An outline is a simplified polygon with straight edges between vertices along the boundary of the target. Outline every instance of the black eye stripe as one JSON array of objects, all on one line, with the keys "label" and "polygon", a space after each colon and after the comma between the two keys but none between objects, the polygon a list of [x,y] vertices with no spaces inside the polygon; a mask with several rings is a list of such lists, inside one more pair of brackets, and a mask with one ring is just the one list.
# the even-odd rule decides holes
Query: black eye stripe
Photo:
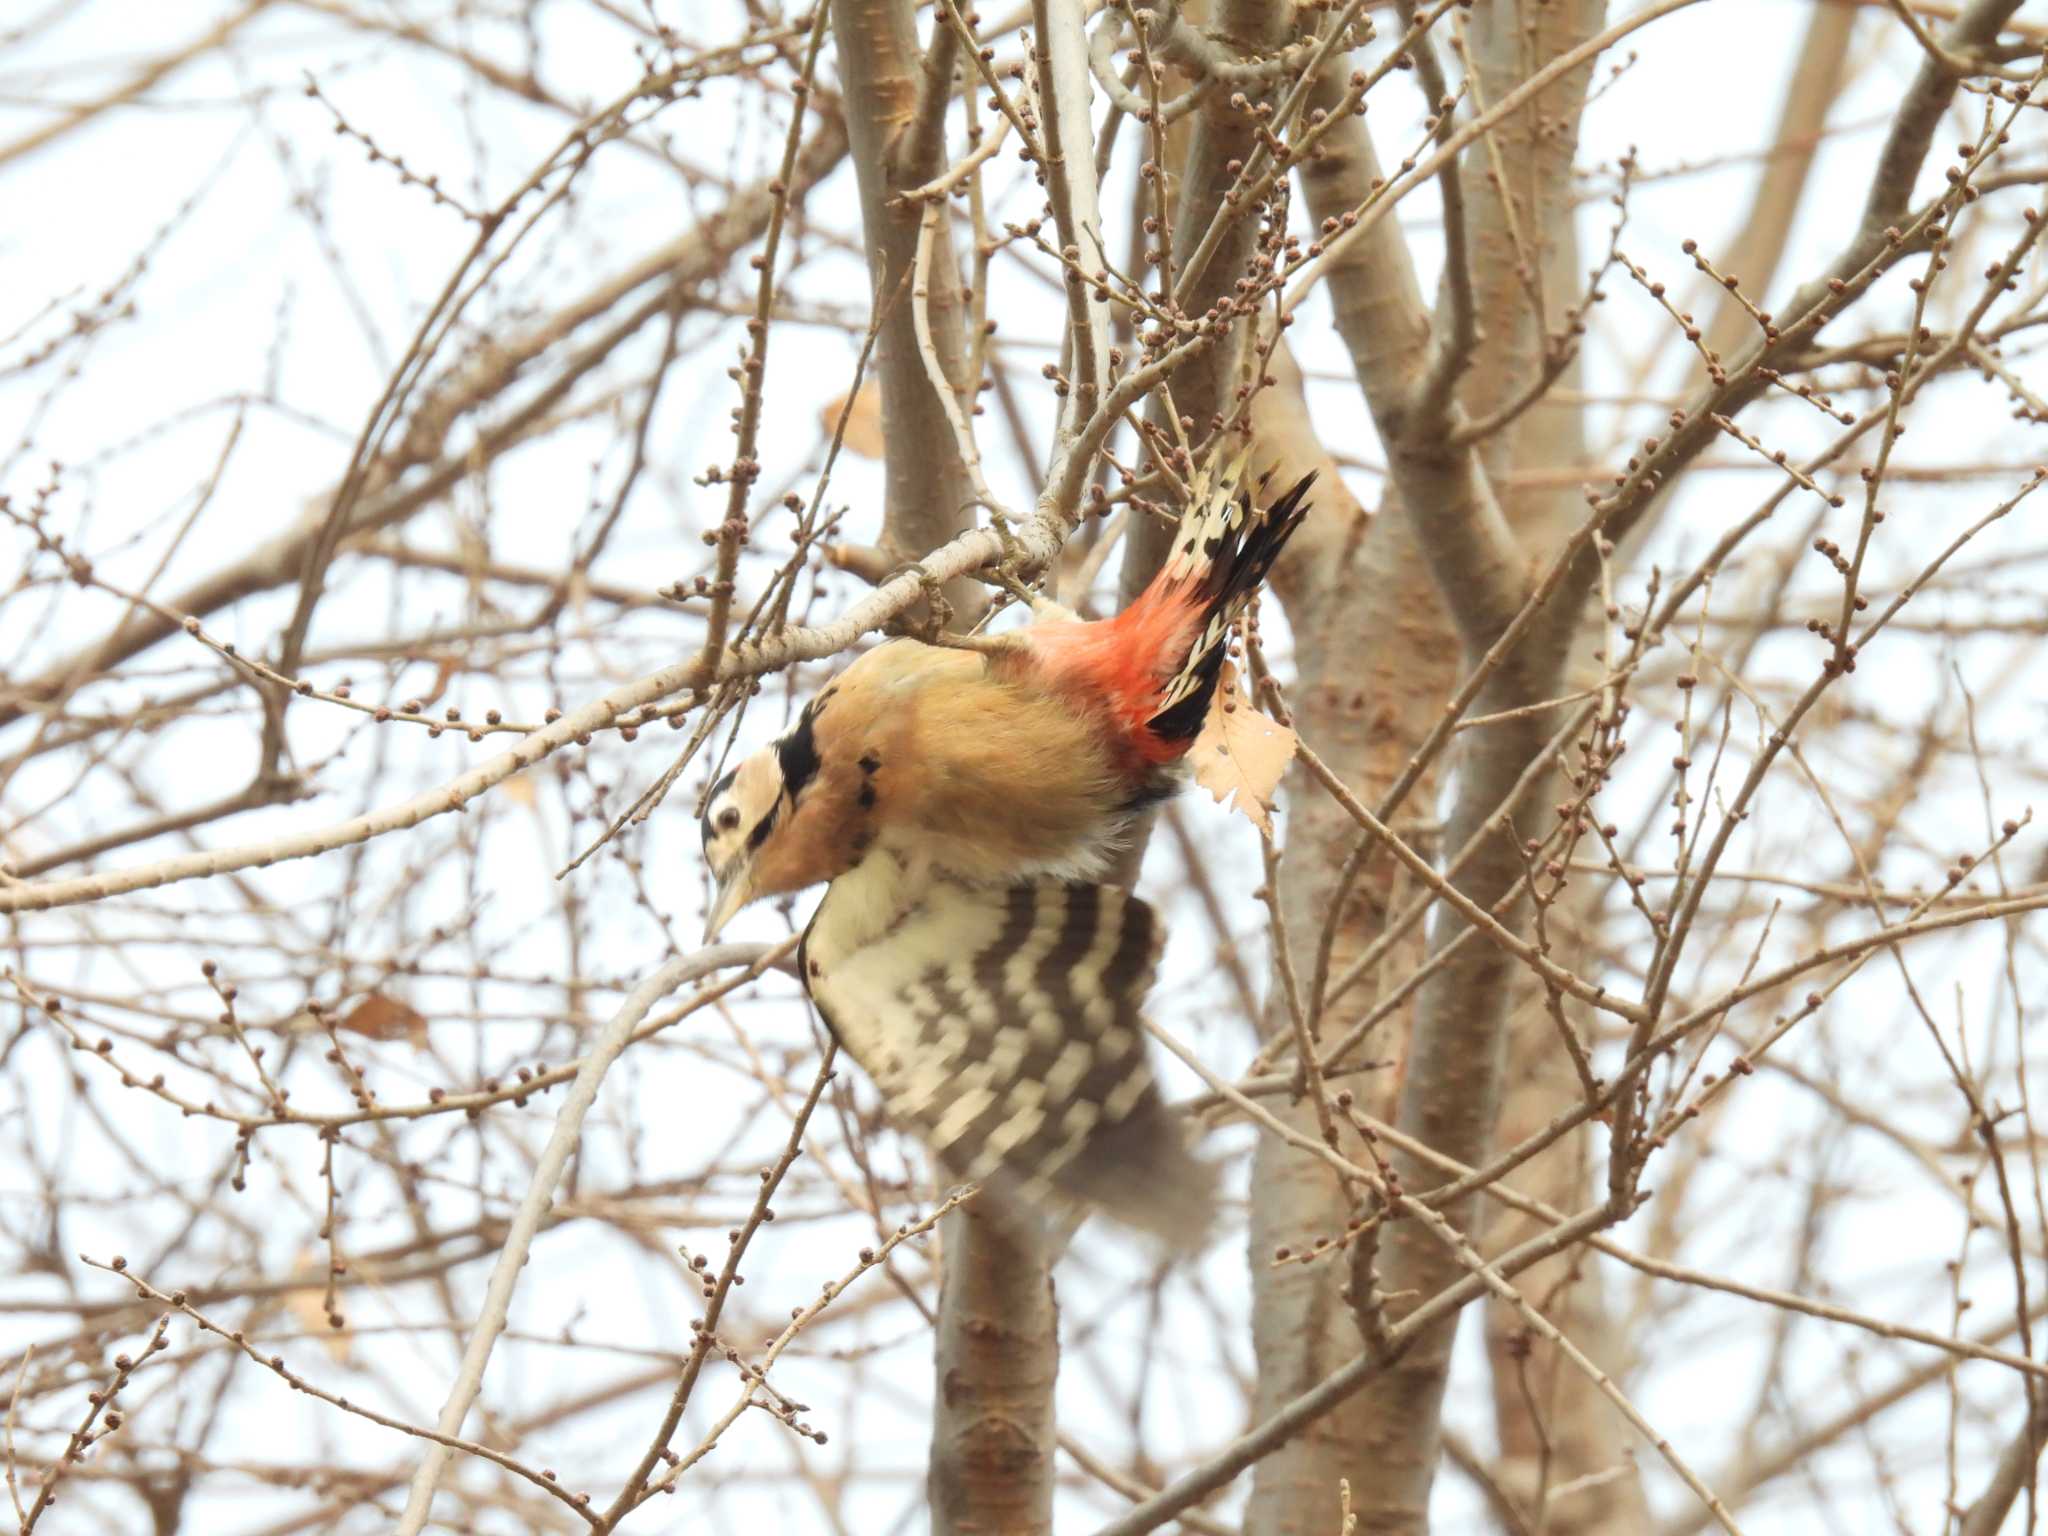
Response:
[{"label": "black eye stripe", "polygon": [[778,820],[784,801],[779,799],[767,814],[753,829],[748,838],[749,851],[757,850],[772,832]]},{"label": "black eye stripe", "polygon": [[814,724],[818,706],[814,702],[801,713],[795,726],[775,745],[784,781],[785,792],[793,800],[820,770],[820,760],[815,742]]}]

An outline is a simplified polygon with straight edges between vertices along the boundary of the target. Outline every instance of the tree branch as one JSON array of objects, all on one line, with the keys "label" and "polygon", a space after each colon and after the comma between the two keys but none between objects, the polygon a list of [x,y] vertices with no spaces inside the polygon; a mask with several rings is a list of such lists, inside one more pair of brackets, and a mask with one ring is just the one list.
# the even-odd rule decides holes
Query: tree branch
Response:
[{"label": "tree branch", "polygon": [[[654,1005],[676,987],[724,966],[754,962],[758,950],[752,945],[718,945],[670,960],[629,994],[597,1038],[564,1099],[548,1141],[497,1256],[480,1312],[437,1422],[437,1432],[444,1437],[457,1437],[480,1388],[489,1357],[506,1323],[514,1289],[570,1157],[580,1142],[580,1129],[605,1076],[631,1038],[637,1024]],[[426,1523],[437,1486],[453,1452],[438,1441],[430,1446],[409,1487],[406,1506],[396,1528],[397,1536],[417,1536]]]},{"label": "tree branch", "polygon": [[980,1532],[1040,1536],[1051,1531],[1057,1441],[1053,1397],[1059,1350],[1047,1241],[1035,1214],[981,1198],[957,1207],[942,1222],[943,1268],[934,1350],[935,1385],[929,1487],[933,1536],[966,1536]]},{"label": "tree branch", "polygon": [[[1157,263],[1160,275],[1174,277],[1170,292],[1163,282],[1155,292],[1188,316],[1200,318],[1231,299],[1255,247],[1258,231],[1253,204],[1232,197],[1240,168],[1260,144],[1258,106],[1247,94],[1210,90],[1195,114],[1174,194],[1171,232],[1159,229],[1153,241],[1172,256]],[[1242,325],[1225,313],[1218,324],[1224,334],[1215,346],[1191,357],[1170,372],[1165,389],[1149,408],[1149,418],[1173,442],[1179,430],[1169,422],[1167,401],[1193,424],[1190,437],[1206,435],[1227,409],[1242,342]],[[1284,42],[1294,7],[1280,0],[1217,0],[1213,26],[1232,49],[1260,53]],[[1127,532],[1119,582],[1126,603],[1152,579],[1170,544],[1172,527],[1151,518],[1134,518]],[[1203,243],[1214,225],[1221,229],[1213,255],[1198,274],[1175,273],[1175,265]]]},{"label": "tree branch", "polygon": [[[1489,1290],[1485,1279],[1469,1273],[1448,1288],[1429,1298],[1388,1331],[1387,1353],[1363,1353],[1162,1490],[1121,1517],[1098,1529],[1093,1536],[1143,1536],[1228,1484],[1246,1469],[1304,1430],[1399,1361],[1429,1328],[1451,1321],[1464,1306]],[[1564,1226],[1500,1255],[1487,1266],[1494,1275],[1508,1279],[1553,1253],[1563,1251],[1615,1219],[1602,1208],[1583,1213]]]},{"label": "tree branch", "polygon": [[[1472,450],[1451,447],[1457,419],[1454,399],[1431,391],[1430,323],[1406,244],[1393,224],[1360,232],[1344,223],[1384,180],[1366,124],[1344,108],[1342,84],[1331,73],[1318,82],[1316,105],[1334,116],[1322,140],[1300,171],[1312,219],[1326,232],[1349,231],[1326,240],[1323,261],[1336,323],[1389,455],[1391,471],[1425,557],[1469,650],[1482,650],[1505,626],[1524,599],[1523,562]],[[1443,168],[1456,165],[1449,145],[1440,154]]]},{"label": "tree branch", "polygon": [[1102,244],[1102,216],[1094,163],[1087,42],[1081,0],[1033,0],[1036,42],[1034,57],[1041,96],[1047,105],[1042,130],[1048,196],[1063,253],[1069,263],[1063,273],[1068,309],[1069,397],[1061,404],[1062,431],[1069,431],[1094,413],[1108,385],[1108,313],[1082,275],[1106,272],[1109,260]]},{"label": "tree branch", "polygon": [[[381,489],[358,503],[343,536],[358,537],[400,525],[507,448],[522,441],[531,423],[545,419],[572,386],[640,328],[670,310],[679,294],[688,294],[723,275],[735,252],[760,237],[773,213],[774,196],[766,180],[736,192],[721,210],[525,331],[481,352],[419,401],[398,446],[377,463],[370,478]],[[289,530],[263,543],[166,601],[166,609],[202,619],[250,596],[295,581],[323,523],[318,511],[307,511]],[[79,649],[0,694],[0,727],[177,634],[177,624],[151,611],[132,612],[108,635]],[[455,424],[499,399],[537,359],[641,289],[657,282],[661,286],[596,339],[571,355],[545,389],[505,420],[494,422],[474,446],[444,458]],[[831,171],[846,154],[846,130],[836,119],[828,119],[805,148],[790,195],[797,199]],[[313,499],[318,508],[338,491]]]},{"label": "tree branch", "polygon": [[[920,350],[912,304],[905,301],[917,261],[923,207],[910,193],[939,177],[945,158],[944,114],[954,97],[951,80],[959,44],[949,35],[935,37],[929,60],[919,48],[911,0],[834,0],[831,17],[857,183],[872,299],[879,316],[874,373],[882,404],[886,489],[880,545],[899,561],[918,560],[970,523],[974,489]],[[949,389],[971,407],[977,381],[964,377],[968,357],[958,262],[948,223],[934,232],[925,281],[924,312]],[[946,587],[945,599],[966,621],[979,611],[980,594],[965,583]]]}]

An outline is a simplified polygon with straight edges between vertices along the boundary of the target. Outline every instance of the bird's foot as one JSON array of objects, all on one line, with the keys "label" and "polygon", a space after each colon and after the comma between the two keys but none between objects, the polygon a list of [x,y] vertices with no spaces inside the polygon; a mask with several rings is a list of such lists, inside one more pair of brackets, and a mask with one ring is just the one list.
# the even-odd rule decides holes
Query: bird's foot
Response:
[{"label": "bird's foot", "polygon": [[1028,606],[1036,619],[1080,623],[1080,616],[1070,609],[1028,585],[1023,576],[1025,565],[1022,547],[1011,530],[1008,517],[990,508],[990,527],[998,539],[1002,553],[989,578],[997,585]]},{"label": "bird's foot", "polygon": [[922,617],[914,617],[909,614],[900,615],[892,628],[897,632],[911,635],[930,644],[940,644],[940,636],[953,616],[953,608],[944,596],[943,582],[920,561],[911,561],[897,568],[883,585],[909,574],[916,578],[925,595],[926,611]]},{"label": "bird's foot", "polygon": [[1081,622],[1080,615],[1053,599],[1025,585],[1007,567],[999,567],[993,574],[993,579],[1014,597],[1028,605],[1035,619],[1044,621]]}]

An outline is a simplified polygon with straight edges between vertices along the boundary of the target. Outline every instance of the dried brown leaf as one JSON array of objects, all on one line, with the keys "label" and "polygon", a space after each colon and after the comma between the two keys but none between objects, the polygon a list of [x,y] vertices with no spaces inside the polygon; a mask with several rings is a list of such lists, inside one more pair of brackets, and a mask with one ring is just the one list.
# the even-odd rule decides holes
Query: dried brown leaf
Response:
[{"label": "dried brown leaf", "polygon": [[351,1330],[345,1327],[336,1329],[326,1307],[326,1288],[323,1280],[310,1279],[324,1268],[324,1261],[310,1250],[302,1250],[293,1265],[293,1278],[308,1277],[310,1283],[290,1290],[285,1295],[287,1309],[309,1338],[319,1338],[333,1363],[340,1365],[350,1365],[353,1357]]},{"label": "dried brown leaf", "polygon": [[406,1004],[385,994],[372,992],[337,1023],[337,1028],[371,1038],[384,1040],[405,1039],[419,1047],[425,1046],[428,1026],[423,1016]]},{"label": "dried brown leaf", "polygon": [[1207,719],[1188,754],[1195,780],[1220,803],[1231,802],[1263,831],[1271,832],[1270,799],[1296,750],[1297,734],[1255,709],[1239,685],[1236,669],[1226,661]]},{"label": "dried brown leaf", "polygon": [[822,429],[828,438],[838,429],[842,412],[847,416],[842,442],[844,449],[878,462],[884,457],[881,401],[878,386],[870,379],[850,398],[843,394],[824,407],[820,416]]},{"label": "dried brown leaf", "polygon": [[417,697],[422,711],[436,703],[443,697],[457,670],[457,663],[454,658],[442,654],[422,659],[432,659],[436,666],[435,678],[430,689]]}]

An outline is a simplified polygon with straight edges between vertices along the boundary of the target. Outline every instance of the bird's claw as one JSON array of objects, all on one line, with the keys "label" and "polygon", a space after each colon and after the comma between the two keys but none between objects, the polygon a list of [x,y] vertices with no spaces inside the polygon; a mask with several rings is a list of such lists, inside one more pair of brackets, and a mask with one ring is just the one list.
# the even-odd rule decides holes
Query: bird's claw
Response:
[{"label": "bird's claw", "polygon": [[897,568],[887,580],[891,581],[909,574],[915,577],[924,593],[927,605],[927,616],[921,621],[914,621],[907,616],[899,616],[897,626],[902,632],[911,634],[930,643],[935,643],[953,617],[953,608],[943,595],[943,582],[920,561],[910,561]]},{"label": "bird's claw", "polygon": [[1001,547],[1001,555],[989,578],[1015,598],[1025,603],[1037,619],[1078,622],[1079,614],[1031,587],[1023,578],[1024,562],[1022,547],[1011,530],[1008,518],[991,508],[989,512],[990,526]]}]

